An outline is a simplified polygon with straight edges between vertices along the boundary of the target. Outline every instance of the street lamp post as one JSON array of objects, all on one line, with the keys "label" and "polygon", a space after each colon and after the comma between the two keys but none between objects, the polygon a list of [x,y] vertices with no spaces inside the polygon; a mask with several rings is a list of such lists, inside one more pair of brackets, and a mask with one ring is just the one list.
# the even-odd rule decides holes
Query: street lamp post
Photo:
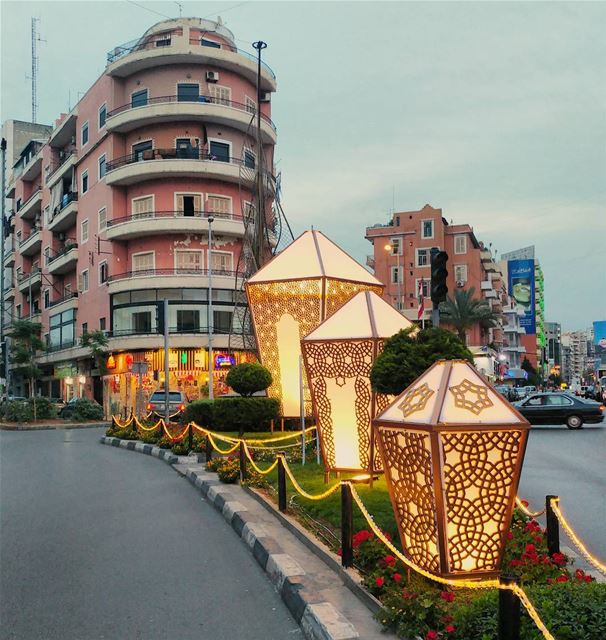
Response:
[{"label": "street lamp post", "polygon": [[214,216],[209,216],[208,219],[208,304],[207,308],[208,312],[207,320],[208,340],[208,354],[209,362],[208,366],[209,378],[209,399],[213,400],[214,397],[213,388],[214,369],[212,339],[213,335],[213,312],[212,289],[212,223],[214,220]]},{"label": "street lamp post", "polygon": [[[396,309],[401,312],[401,281],[400,258],[401,243],[399,240],[396,246],[397,250],[396,256],[397,260],[397,302]],[[394,247],[393,245],[388,243],[384,248],[387,252],[392,252]]]}]

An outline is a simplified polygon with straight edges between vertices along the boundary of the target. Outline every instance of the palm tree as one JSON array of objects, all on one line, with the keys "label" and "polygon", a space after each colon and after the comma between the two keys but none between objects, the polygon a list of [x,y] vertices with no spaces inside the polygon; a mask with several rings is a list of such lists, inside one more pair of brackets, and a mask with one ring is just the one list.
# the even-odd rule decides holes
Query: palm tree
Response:
[{"label": "palm tree", "polygon": [[498,315],[492,311],[486,300],[480,299],[474,299],[475,290],[473,286],[466,290],[458,289],[454,292],[454,296],[450,297],[440,305],[440,312],[444,320],[449,324],[453,326],[462,342],[466,345],[466,332],[474,325],[478,323],[484,328],[489,328],[497,325]]}]

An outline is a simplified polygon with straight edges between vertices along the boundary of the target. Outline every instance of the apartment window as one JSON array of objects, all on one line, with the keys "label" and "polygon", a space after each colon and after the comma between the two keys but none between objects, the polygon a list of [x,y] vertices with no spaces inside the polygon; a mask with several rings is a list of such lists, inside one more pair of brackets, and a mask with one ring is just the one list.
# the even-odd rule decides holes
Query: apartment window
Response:
[{"label": "apartment window", "polygon": [[81,145],[84,146],[88,143],[89,139],[89,125],[87,121],[83,126],[82,124],[81,133]]},{"label": "apartment window", "polygon": [[187,101],[194,102],[198,101],[199,97],[199,85],[192,83],[178,83],[177,86],[177,101]]},{"label": "apartment window", "polygon": [[221,44],[215,41],[203,38],[200,39],[200,44],[203,46],[214,48],[221,48]]},{"label": "apartment window", "polygon": [[229,143],[220,142],[216,141],[210,141],[210,155],[212,160],[224,162],[230,162],[231,151],[231,147]]},{"label": "apartment window", "polygon": [[254,169],[255,168],[256,160],[255,155],[252,151],[248,150],[244,150],[244,164],[246,167]]},{"label": "apartment window", "polygon": [[415,292],[414,297],[419,298],[419,292],[421,291],[424,298],[430,297],[430,279],[416,279],[415,284]]},{"label": "apartment window", "polygon": [[148,95],[148,90],[144,89],[133,93],[131,96],[131,107],[133,108],[147,105]]},{"label": "apartment window", "polygon": [[151,329],[152,325],[151,320],[151,311],[132,312],[132,328],[134,333],[151,333]]},{"label": "apartment window", "polygon": [[106,172],[106,156],[104,153],[98,160],[98,169],[99,179],[101,179],[105,176]]},{"label": "apartment window", "polygon": [[177,309],[177,332],[197,332],[200,328],[200,311],[191,309]]},{"label": "apartment window", "polygon": [[49,264],[50,260],[50,252],[51,250],[49,246],[48,246],[44,248],[44,264],[47,265]]},{"label": "apartment window", "polygon": [[187,216],[193,216],[200,215],[202,208],[202,194],[175,194],[176,199],[177,211],[180,215]]},{"label": "apartment window", "polygon": [[434,220],[422,220],[422,238],[433,238],[434,234]]},{"label": "apartment window", "polygon": [[106,329],[106,318],[104,317],[99,319],[99,329],[103,331],[107,330]]},{"label": "apartment window", "polygon": [[17,317],[18,319],[22,317],[22,306],[21,304],[17,304],[15,308],[16,319]]},{"label": "apartment window", "polygon": [[87,268],[86,270],[82,271],[79,277],[79,291],[83,293],[87,292],[89,289],[89,272]]},{"label": "apartment window", "polygon": [[227,215],[231,214],[232,210],[232,201],[230,197],[217,196],[213,195],[208,195],[207,200],[207,211],[213,213]]},{"label": "apartment window", "polygon": [[147,218],[153,216],[154,202],[154,196],[146,196],[144,197],[136,198],[132,200],[132,218]]},{"label": "apartment window", "polygon": [[89,224],[88,219],[81,221],[81,228],[80,239],[81,243],[84,243],[88,241],[89,233]]},{"label": "apartment window", "polygon": [[49,323],[48,346],[56,349],[72,347],[75,341],[75,325],[76,321],[75,312],[73,309],[49,317]]},{"label": "apartment window", "polygon": [[153,146],[153,141],[149,140],[138,144],[132,145],[132,160],[138,162],[144,160],[148,160],[153,159],[154,155]]},{"label": "apartment window", "polygon": [[232,316],[233,312],[229,311],[219,311],[213,310],[213,331],[216,333],[221,333],[228,334],[231,330],[231,326]]},{"label": "apartment window", "polygon": [[454,265],[454,276],[456,282],[463,282],[463,283],[467,282],[468,276],[467,271],[467,267],[466,263],[461,265]]},{"label": "apartment window", "polygon": [[467,239],[465,235],[455,235],[455,246],[454,250],[455,254],[465,254],[467,251]]},{"label": "apartment window", "polygon": [[416,267],[422,267],[429,266],[430,262],[430,249],[416,249]]},{"label": "apartment window", "polygon": [[81,329],[82,335],[88,333],[88,323],[83,323]]},{"label": "apartment window", "polygon": [[400,237],[390,238],[391,251],[391,255],[402,255],[402,246],[401,239]]},{"label": "apartment window", "polygon": [[148,252],[133,254],[132,259],[132,271],[136,272],[145,271],[150,271],[154,269],[155,261],[155,252],[151,251],[153,252]]},{"label": "apartment window", "polygon": [[233,254],[229,252],[213,251],[211,253],[211,263],[213,272],[224,272],[231,273],[233,270]]},{"label": "apartment window", "polygon": [[106,261],[104,261],[99,264],[99,284],[103,284],[107,282],[108,278],[108,265]]},{"label": "apartment window", "polygon": [[106,229],[107,225],[107,215],[106,208],[104,207],[99,210],[98,215],[98,227],[99,231],[102,231]]},{"label": "apartment window", "polygon": [[213,102],[229,106],[231,101],[231,88],[225,86],[214,84],[209,84],[208,89],[209,94],[212,99],[213,97]]},{"label": "apartment window", "polygon": [[202,270],[203,260],[203,252],[200,250],[175,250],[175,266],[178,272],[189,272]]},{"label": "apartment window", "polygon": [[45,289],[43,295],[43,304],[45,309],[49,307],[50,305],[50,291],[49,289]]},{"label": "apartment window", "polygon": [[396,266],[392,267],[391,268],[391,283],[395,284],[400,282],[400,269]]},{"label": "apartment window", "polygon": [[103,104],[99,109],[98,126],[99,130],[105,126],[107,114],[107,109],[106,104]]},{"label": "apartment window", "polygon": [[255,100],[254,100],[248,96],[245,96],[245,109],[250,113],[256,113],[256,104]]},{"label": "apartment window", "polygon": [[88,176],[88,171],[84,171],[81,177],[81,191],[83,194],[87,192],[89,187]]}]

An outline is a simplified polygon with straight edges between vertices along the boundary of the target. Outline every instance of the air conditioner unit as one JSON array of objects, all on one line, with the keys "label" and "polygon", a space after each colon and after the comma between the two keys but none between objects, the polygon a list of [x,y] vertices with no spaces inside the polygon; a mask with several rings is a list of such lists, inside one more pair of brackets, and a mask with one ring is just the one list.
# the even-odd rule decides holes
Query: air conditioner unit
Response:
[{"label": "air conditioner unit", "polygon": [[219,76],[218,72],[211,71],[207,71],[206,74],[206,78],[207,82],[218,82],[219,78]]},{"label": "air conditioner unit", "polygon": [[271,99],[271,93],[267,91],[265,91],[260,93],[260,102],[263,103],[269,103]]},{"label": "air conditioner unit", "polygon": [[456,282],[456,286],[460,288],[464,287],[465,283],[464,281],[460,280]]}]

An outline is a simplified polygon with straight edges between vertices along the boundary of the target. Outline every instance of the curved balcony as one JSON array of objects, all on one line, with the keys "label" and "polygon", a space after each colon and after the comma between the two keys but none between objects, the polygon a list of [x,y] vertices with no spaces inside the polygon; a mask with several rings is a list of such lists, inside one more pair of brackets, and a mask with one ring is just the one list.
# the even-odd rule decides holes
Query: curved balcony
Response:
[{"label": "curved balcony", "polygon": [[[190,98],[176,95],[149,98],[145,105],[134,106],[130,103],[117,108],[108,113],[106,124],[107,130],[111,132],[125,133],[140,127],[167,122],[184,121],[189,121],[200,118],[207,122],[234,128],[244,132],[248,131],[252,123],[256,125],[256,116],[254,111],[242,103],[202,95]],[[262,143],[267,144],[276,144],[276,127],[268,116],[261,114],[261,123]]]},{"label": "curved balcony", "polygon": [[[154,333],[129,333],[113,332],[108,341],[108,349],[115,352],[123,351],[148,350],[162,349],[164,345],[164,339],[162,334]],[[200,342],[201,336],[206,335],[206,327],[202,327],[200,332],[193,333],[181,332],[177,333],[170,330],[170,349],[178,349],[206,346]],[[250,335],[245,342],[241,335],[231,336],[215,332],[213,332],[213,348],[217,350],[225,350],[229,348],[244,349],[246,344],[250,344]]]},{"label": "curved balcony", "polygon": [[[170,179],[179,177],[192,178],[202,178],[218,180],[241,184],[247,188],[252,189],[255,181],[255,169],[247,165],[245,161],[240,158],[225,158],[220,160],[204,151],[196,148],[185,150],[172,148],[170,149],[153,149],[124,156],[107,163],[106,184],[113,186],[124,186],[146,181],[160,179]],[[273,176],[267,181],[273,185]]]},{"label": "curved balcony", "polygon": [[49,258],[47,265],[49,273],[53,275],[65,274],[75,270],[77,265],[78,257],[78,244],[70,244],[61,251]]},{"label": "curved balcony", "polygon": [[[257,81],[257,56],[223,42],[216,42],[217,46],[205,46],[206,41],[202,37],[190,36],[189,31],[178,28],[173,30],[153,34],[119,46],[107,54],[107,62],[106,73],[111,76],[126,77],[144,70],[170,64],[197,64],[226,69],[243,76],[253,83]],[[266,91],[276,91],[276,76],[267,63],[261,62],[261,90]]]},{"label": "curved balcony", "polygon": [[[172,269],[152,269],[126,272],[108,277],[109,294],[152,288],[156,289],[185,288],[208,288],[208,271],[203,269],[185,269],[176,268]],[[237,272],[213,270],[212,275],[212,287],[219,289],[235,289]]]},{"label": "curved balcony", "polygon": [[200,211],[194,211],[192,215],[186,215],[182,212],[176,211],[154,211],[143,213],[135,214],[107,221],[106,240],[127,240],[137,237],[151,236],[155,235],[188,234],[202,235],[208,233],[208,219],[211,215],[214,219],[212,226],[213,232],[223,235],[243,237],[244,233],[243,217],[230,214]]},{"label": "curved balcony", "polygon": [[40,251],[42,241],[41,234],[39,229],[33,229],[27,237],[22,240],[19,245],[19,251],[21,255],[30,256],[37,255]]},{"label": "curved balcony", "polygon": [[17,210],[18,216],[24,219],[34,219],[41,214],[42,191],[39,187]]},{"label": "curved balcony", "polygon": [[52,315],[71,309],[78,309],[78,292],[69,292],[62,296],[61,298],[51,301],[48,308],[50,309],[49,313]]}]

